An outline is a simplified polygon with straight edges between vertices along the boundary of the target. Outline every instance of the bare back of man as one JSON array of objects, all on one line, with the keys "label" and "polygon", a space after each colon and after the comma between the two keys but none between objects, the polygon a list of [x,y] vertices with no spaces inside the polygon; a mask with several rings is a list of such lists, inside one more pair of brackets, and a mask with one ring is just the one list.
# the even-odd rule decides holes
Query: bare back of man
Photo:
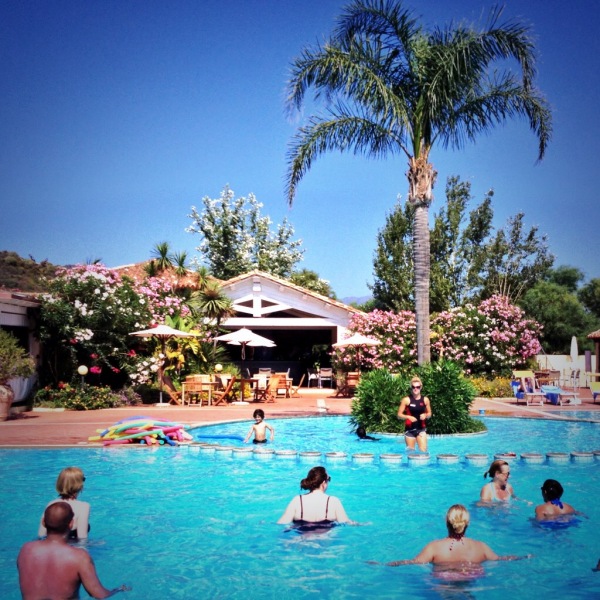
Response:
[{"label": "bare back of man", "polygon": [[73,520],[73,511],[67,502],[57,502],[48,506],[44,514],[44,524],[48,532],[47,539],[29,542],[23,545],[17,559],[20,587],[23,600],[69,600],[79,598],[79,591],[82,584],[91,597],[100,599],[107,598],[120,591],[128,591],[127,585],[111,590],[104,587],[98,578],[92,558],[85,550],[69,545],[66,539]]},{"label": "bare back of man", "polygon": [[94,598],[104,598],[111,592],[103,587],[97,577],[92,559],[85,550],[70,546],[66,543],[55,542],[47,540],[30,542],[24,545],[17,560],[22,594],[24,600],[62,600],[79,598],[80,585],[83,584],[87,592]]}]

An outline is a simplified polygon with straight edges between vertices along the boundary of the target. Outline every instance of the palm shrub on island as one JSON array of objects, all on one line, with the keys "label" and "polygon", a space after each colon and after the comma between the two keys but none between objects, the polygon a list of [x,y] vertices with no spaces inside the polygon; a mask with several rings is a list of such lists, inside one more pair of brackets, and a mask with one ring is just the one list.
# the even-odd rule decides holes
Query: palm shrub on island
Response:
[{"label": "palm shrub on island", "polygon": [[423,383],[423,392],[431,401],[432,417],[428,422],[427,429],[430,434],[445,434],[478,432],[486,429],[484,424],[470,416],[469,410],[476,395],[476,388],[465,376],[460,365],[450,360],[441,360],[392,375],[387,369],[379,369],[363,374],[351,405],[351,421],[354,426],[362,425],[369,431],[391,433],[402,433],[404,429],[404,420],[397,418],[398,407],[402,398],[407,395],[410,389],[410,379],[415,375],[420,377]]}]

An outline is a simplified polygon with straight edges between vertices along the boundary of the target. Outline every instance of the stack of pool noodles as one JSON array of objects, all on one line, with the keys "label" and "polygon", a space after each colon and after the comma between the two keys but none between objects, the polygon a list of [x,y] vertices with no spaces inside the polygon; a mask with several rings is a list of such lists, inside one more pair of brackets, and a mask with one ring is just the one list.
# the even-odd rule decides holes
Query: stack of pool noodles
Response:
[{"label": "stack of pool noodles", "polygon": [[192,436],[184,430],[186,426],[174,422],[140,416],[141,417],[130,417],[119,421],[105,430],[97,430],[100,435],[87,438],[92,442],[101,442],[105,445],[112,445],[136,443],[150,445],[167,444],[173,446],[194,440]]}]

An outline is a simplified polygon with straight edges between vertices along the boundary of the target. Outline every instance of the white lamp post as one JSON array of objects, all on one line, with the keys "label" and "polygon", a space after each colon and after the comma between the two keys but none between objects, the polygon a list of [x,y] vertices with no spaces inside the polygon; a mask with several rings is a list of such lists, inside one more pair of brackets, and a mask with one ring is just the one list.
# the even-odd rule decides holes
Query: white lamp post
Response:
[{"label": "white lamp post", "polygon": [[81,384],[83,387],[84,383],[84,378],[88,373],[88,367],[84,365],[80,365],[77,370],[78,374],[80,374],[81,378]]}]

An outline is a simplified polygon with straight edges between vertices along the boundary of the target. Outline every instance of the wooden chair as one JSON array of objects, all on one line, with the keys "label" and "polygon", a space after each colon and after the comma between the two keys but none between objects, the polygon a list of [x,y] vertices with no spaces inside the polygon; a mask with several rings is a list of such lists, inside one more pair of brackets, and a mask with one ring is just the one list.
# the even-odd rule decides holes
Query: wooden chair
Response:
[{"label": "wooden chair", "polygon": [[187,376],[182,385],[182,403],[184,404],[190,405],[194,402],[201,406],[205,402],[208,406],[211,392],[210,387],[212,378],[210,374],[196,374]]},{"label": "wooden chair", "polygon": [[171,378],[163,373],[162,376],[162,388],[163,392],[166,392],[170,399],[169,403],[178,405],[182,405],[181,395],[181,391],[177,390]]},{"label": "wooden chair", "polygon": [[356,372],[350,372],[346,374],[342,384],[336,391],[336,397],[341,396],[348,397],[354,394],[356,388],[360,380],[360,373]]},{"label": "wooden chair", "polygon": [[214,406],[222,404],[227,404],[228,401],[232,401],[233,399],[232,395],[233,387],[236,381],[236,377],[231,377],[228,381],[223,390],[217,392],[213,395],[212,402]]},{"label": "wooden chair", "polygon": [[264,401],[267,403],[274,403],[277,396],[278,390],[281,386],[280,377],[279,375],[272,375],[269,380],[268,387],[264,390],[260,391],[257,395],[257,401]]},{"label": "wooden chair", "polygon": [[290,391],[290,397],[295,397],[299,396],[299,389],[301,388],[306,376],[307,375],[303,374],[298,385],[297,386],[291,385],[290,388],[289,393]]}]

